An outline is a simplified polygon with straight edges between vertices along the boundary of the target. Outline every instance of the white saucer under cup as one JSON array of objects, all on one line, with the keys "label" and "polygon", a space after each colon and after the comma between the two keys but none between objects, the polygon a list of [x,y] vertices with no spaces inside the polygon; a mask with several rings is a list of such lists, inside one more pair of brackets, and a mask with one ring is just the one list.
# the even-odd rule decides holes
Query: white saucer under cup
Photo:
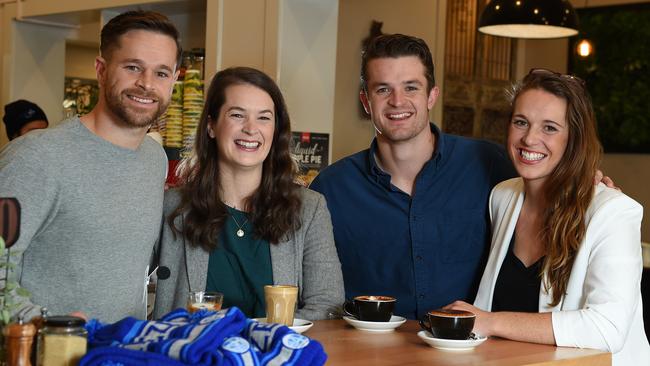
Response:
[{"label": "white saucer under cup", "polygon": [[478,346],[487,340],[487,337],[481,335],[473,334],[475,336],[468,339],[462,340],[435,338],[432,334],[424,330],[422,330],[417,333],[418,337],[430,346],[445,351],[471,351],[473,348]]},{"label": "white saucer under cup", "polygon": [[[312,327],[314,323],[311,321],[302,319],[294,318],[293,325],[288,327],[297,333],[301,333],[305,332]],[[266,318],[253,318],[252,320],[256,321],[260,323],[268,323]]]},{"label": "white saucer under cup", "polygon": [[351,325],[355,328],[362,331],[378,333],[384,333],[391,332],[395,329],[403,324],[407,320],[403,317],[393,315],[389,321],[385,322],[362,321],[350,316],[344,316],[343,318],[347,323]]}]

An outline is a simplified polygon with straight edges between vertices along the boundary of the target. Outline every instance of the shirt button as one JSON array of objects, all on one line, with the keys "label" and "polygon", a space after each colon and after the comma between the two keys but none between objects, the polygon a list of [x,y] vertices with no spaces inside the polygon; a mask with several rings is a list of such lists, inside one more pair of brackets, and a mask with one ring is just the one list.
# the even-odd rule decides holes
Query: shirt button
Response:
[{"label": "shirt button", "polygon": [[425,295],[424,294],[420,294],[419,297],[420,299],[424,299],[425,297]]},{"label": "shirt button", "polygon": [[416,258],[418,261],[422,260],[422,256],[418,255],[417,254]]}]

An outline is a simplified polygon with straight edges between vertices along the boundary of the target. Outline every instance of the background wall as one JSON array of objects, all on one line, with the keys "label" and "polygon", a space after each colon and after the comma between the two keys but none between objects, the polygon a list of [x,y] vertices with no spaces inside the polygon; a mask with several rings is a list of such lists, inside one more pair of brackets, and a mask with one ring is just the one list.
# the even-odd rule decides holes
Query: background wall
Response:
[{"label": "background wall", "polygon": [[94,60],[99,54],[98,45],[94,47],[85,46],[67,43],[65,49],[65,77],[74,77],[88,79],[96,79],[96,74],[94,66]]},{"label": "background wall", "polygon": [[169,16],[170,20],[175,24],[181,35],[181,43],[183,48],[188,51],[194,48],[205,48],[206,17],[205,8],[200,9],[193,9],[191,12],[173,15]]},{"label": "background wall", "polygon": [[10,92],[14,99],[27,99],[39,105],[45,112],[49,121],[55,123],[62,119],[62,109],[61,104],[64,94],[65,50],[65,37],[68,30],[41,25],[22,23],[14,23],[13,41],[14,49],[12,56],[15,61],[12,68],[12,78],[10,86]]},{"label": "background wall", "polygon": [[224,2],[223,11],[225,15],[223,19],[224,26],[223,31],[222,55],[223,55],[221,67],[224,68],[236,65],[243,65],[263,69],[264,40],[265,18],[265,8],[264,3],[256,0],[244,0],[240,1],[228,1]]},{"label": "background wall", "polygon": [[279,66],[278,81],[287,103],[291,115],[292,129],[296,131],[329,133],[331,135],[333,130],[334,110],[334,92],[336,63],[338,0],[283,0],[280,6],[280,29],[278,62]]},{"label": "background wall", "polygon": [[602,165],[602,169],[605,174],[613,178],[617,186],[621,188],[624,193],[639,202],[644,208],[644,217],[642,221],[642,228],[641,232],[643,241],[650,242],[650,188],[650,156],[646,154],[605,154]]},{"label": "background wall", "polygon": [[543,67],[559,72],[563,73],[567,72],[568,58],[568,39],[553,40],[517,40],[515,45],[516,49],[516,58],[514,71],[516,78],[520,78],[526,75],[532,68]]},{"label": "background wall", "polygon": [[[11,29],[11,21],[10,13],[7,9],[7,5],[4,6],[0,6],[0,86],[0,105],[4,106],[9,101],[5,99],[9,89],[10,72],[9,63],[9,59],[11,55],[11,46],[12,31],[6,31]],[[8,141],[8,139],[3,124],[0,128],[0,147],[4,146]],[[0,109],[0,114],[4,115],[4,108]]]}]

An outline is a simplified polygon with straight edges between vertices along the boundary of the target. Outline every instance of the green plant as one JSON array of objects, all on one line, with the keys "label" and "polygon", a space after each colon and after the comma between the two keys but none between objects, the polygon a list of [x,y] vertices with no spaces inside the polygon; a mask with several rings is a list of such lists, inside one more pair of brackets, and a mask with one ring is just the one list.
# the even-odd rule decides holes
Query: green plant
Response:
[{"label": "green plant", "polygon": [[594,45],[594,54],[586,58],[580,58],[573,52],[577,39],[571,44],[571,72],[585,80],[592,98],[598,124],[600,138],[606,152],[641,153],[650,153],[650,105],[647,100],[650,93],[650,44],[641,40],[650,38],[650,3],[604,7],[588,8],[579,10],[581,34],[592,41]]},{"label": "green plant", "polygon": [[22,287],[19,287],[17,281],[10,276],[11,270],[15,269],[15,264],[10,262],[10,258],[19,254],[16,250],[12,253],[10,248],[6,248],[4,239],[0,235],[0,253],[3,253],[3,259],[0,263],[0,271],[4,270],[4,277],[0,279],[1,288],[0,289],[0,320],[3,325],[7,325],[11,320],[11,316],[12,312],[18,309],[22,304],[23,300],[28,299],[31,295],[29,291]]}]

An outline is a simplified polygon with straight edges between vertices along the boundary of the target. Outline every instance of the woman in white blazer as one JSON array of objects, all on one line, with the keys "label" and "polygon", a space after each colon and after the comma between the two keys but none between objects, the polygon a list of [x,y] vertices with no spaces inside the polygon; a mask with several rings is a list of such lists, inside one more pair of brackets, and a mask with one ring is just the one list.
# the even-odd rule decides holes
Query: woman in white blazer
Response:
[{"label": "woman in white blazer", "polygon": [[599,164],[601,149],[596,132],[594,112],[583,81],[577,78],[542,69],[534,69],[514,87],[511,96],[513,109],[508,133],[507,150],[520,177],[500,183],[493,189],[489,203],[493,234],[490,254],[474,306],[460,301],[450,304],[447,308],[471,311],[477,315],[474,331],[487,336],[496,336],[521,341],[605,350],[613,353],[613,365],[650,365],[650,347],[644,331],[640,285],[642,270],[640,235],[642,208],[638,203],[617,190],[593,184],[593,174]]}]

